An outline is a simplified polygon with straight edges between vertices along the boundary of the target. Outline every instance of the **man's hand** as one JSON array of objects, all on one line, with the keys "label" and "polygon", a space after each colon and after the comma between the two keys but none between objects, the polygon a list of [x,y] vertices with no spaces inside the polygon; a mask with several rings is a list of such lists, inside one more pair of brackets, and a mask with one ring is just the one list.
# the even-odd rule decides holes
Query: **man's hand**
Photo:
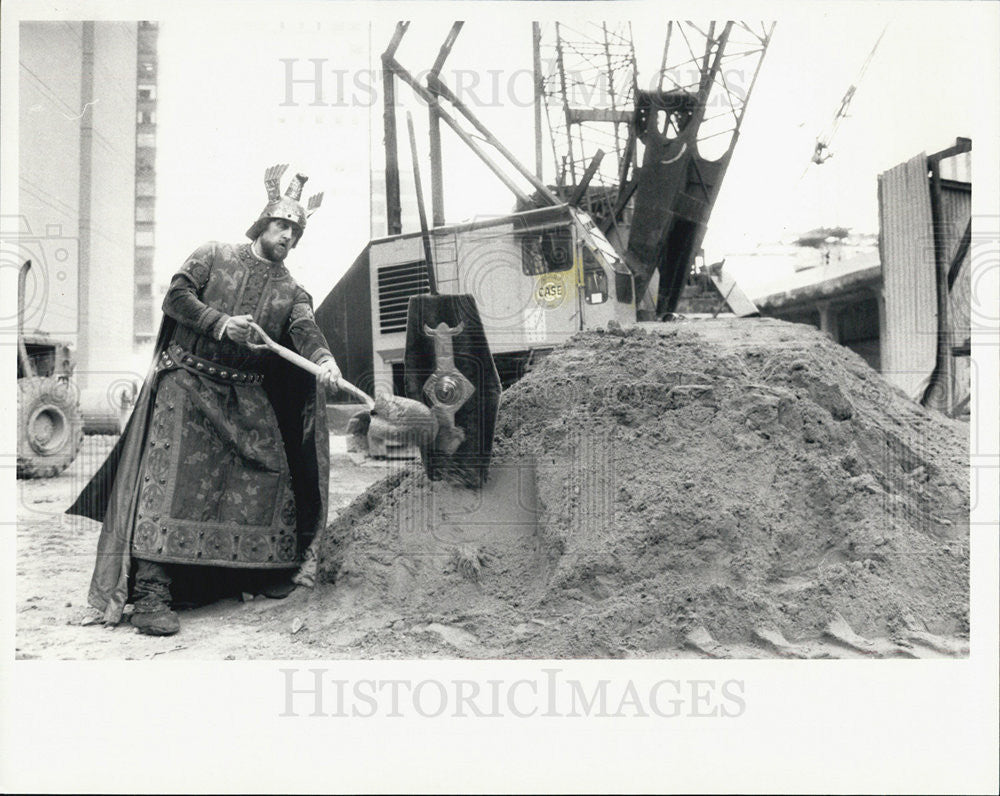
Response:
[{"label": "man's hand", "polygon": [[231,340],[240,344],[246,344],[253,333],[248,323],[253,320],[251,315],[239,315],[233,316],[228,320],[225,330],[225,335]]},{"label": "man's hand", "polygon": [[319,363],[322,372],[318,377],[319,381],[328,389],[335,389],[337,382],[342,376],[340,369],[335,360],[331,357]]}]

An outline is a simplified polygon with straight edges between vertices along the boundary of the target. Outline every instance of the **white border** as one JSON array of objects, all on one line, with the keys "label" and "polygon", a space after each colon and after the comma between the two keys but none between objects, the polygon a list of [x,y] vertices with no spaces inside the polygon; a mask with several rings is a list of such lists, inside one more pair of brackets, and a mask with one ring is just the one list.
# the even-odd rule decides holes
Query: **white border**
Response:
[{"label": "white border", "polygon": [[[13,662],[13,535],[6,526],[0,544],[6,576],[1,579],[4,648],[0,692],[0,787],[5,791],[316,791],[459,790],[608,791],[997,792],[997,575],[996,484],[993,493],[977,507],[972,542],[972,653],[966,661],[787,662],[767,661],[558,662],[554,665],[579,678],[734,678],[745,682],[747,710],[739,719],[398,719],[280,718],[283,695],[278,663],[101,662],[83,663]],[[4,3],[2,18],[2,202],[7,214],[16,209],[17,33],[19,19],[189,18],[194,25],[206,13],[231,16],[307,14],[318,2],[181,2],[169,4],[110,2]],[[974,132],[974,215],[999,215],[996,195],[984,187],[1000,184],[997,149],[998,5],[984,3],[919,4],[947,14],[976,15],[981,37],[966,44],[982,52],[982,70],[968,79],[981,82],[985,101]],[[537,678],[544,662],[382,662],[300,662],[289,665],[328,669],[346,679],[405,677]],[[444,21],[499,13],[546,19],[573,13],[601,15],[604,4],[381,4],[374,13]],[[994,346],[975,351],[983,384],[973,408],[980,416],[981,449],[995,465],[998,349]],[[854,13],[858,3],[745,3],[740,15],[776,18]],[[341,4],[338,11],[353,18],[372,14],[372,6]],[[729,4],[700,3],[697,16],[724,15]],[[651,12],[648,4],[619,3],[612,13]],[[681,6],[663,4],[656,11],[664,19],[685,14]],[[13,506],[13,478],[3,479],[3,506]],[[14,373],[12,351],[4,350],[0,373]],[[13,406],[12,378],[4,384],[4,406]],[[4,450],[12,450],[11,424],[3,424]],[[13,291],[3,284],[5,308]]]}]

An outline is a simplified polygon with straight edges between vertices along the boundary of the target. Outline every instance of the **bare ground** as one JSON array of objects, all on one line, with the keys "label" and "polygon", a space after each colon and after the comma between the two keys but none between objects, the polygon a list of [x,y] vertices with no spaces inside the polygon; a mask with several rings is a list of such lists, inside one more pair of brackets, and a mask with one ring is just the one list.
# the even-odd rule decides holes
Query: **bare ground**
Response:
[{"label": "bare ground", "polygon": [[[157,638],[141,635],[125,621],[113,628],[98,624],[80,625],[92,613],[85,603],[100,529],[97,522],[63,513],[112,447],[114,437],[86,437],[83,450],[70,469],[56,478],[19,481],[17,544],[17,620],[16,657],[22,659],[145,659],[167,655],[199,659],[258,659],[320,657],[359,657],[362,653],[351,645],[357,633],[343,630],[330,614],[329,587],[297,591],[283,601],[261,598],[246,602],[233,599],[181,612],[182,632],[171,638]],[[357,464],[343,452],[343,438],[333,438],[330,508],[334,513],[384,474],[389,464],[369,462]],[[323,650],[316,649],[316,638],[323,638]]]},{"label": "bare ground", "polygon": [[[344,437],[332,437],[331,528],[321,566],[327,581],[282,600],[227,600],[181,613],[182,633],[168,639],[141,636],[125,621],[116,628],[82,624],[99,525],[63,513],[111,447],[111,437],[89,437],[77,462],[59,478],[19,482],[17,549],[17,657],[23,659],[217,659],[414,658],[938,657],[967,655],[967,501],[954,486],[966,454],[937,420],[904,404],[859,360],[788,324],[732,327],[720,324],[639,336],[585,337],[560,361],[505,399],[493,483],[503,483],[504,466],[565,447],[564,424],[598,423],[598,439],[618,439],[613,468],[631,474],[609,498],[614,506],[615,527],[581,525],[574,491],[547,482],[562,474],[540,470],[539,489],[549,498],[540,533],[494,532],[471,554],[438,526],[423,536],[415,523],[400,523],[400,507],[425,505],[430,490],[438,500],[447,488],[427,484],[417,462],[362,463],[346,454]],[[662,408],[617,392],[609,405],[554,412],[549,387],[580,377],[671,386],[687,365],[698,374],[697,394],[683,384],[664,391]],[[909,442],[888,456],[866,442],[887,436]],[[764,477],[772,496],[755,498],[756,481]],[[937,522],[907,520],[917,509]],[[763,363],[749,376],[740,375],[760,356]],[[595,364],[591,352],[615,352]],[[738,556],[721,543],[747,547]],[[477,511],[491,511],[487,493]],[[461,494],[448,507],[463,510]]]}]

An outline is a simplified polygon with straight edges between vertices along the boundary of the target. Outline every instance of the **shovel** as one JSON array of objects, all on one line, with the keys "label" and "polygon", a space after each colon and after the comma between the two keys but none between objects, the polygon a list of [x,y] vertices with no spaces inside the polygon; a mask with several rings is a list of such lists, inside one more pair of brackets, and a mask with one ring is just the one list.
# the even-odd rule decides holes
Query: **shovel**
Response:
[{"label": "shovel", "polygon": [[[351,421],[355,429],[373,435],[383,447],[386,441],[402,445],[409,444],[422,445],[434,439],[438,431],[437,421],[430,409],[421,402],[397,396],[380,394],[375,401],[366,393],[343,378],[338,378],[335,386],[362,400],[367,409],[356,414]],[[252,321],[248,324],[263,342],[246,344],[253,350],[269,350],[291,363],[317,377],[323,373],[323,368],[271,339],[257,323]]]},{"label": "shovel", "polygon": [[[258,343],[246,343],[252,350],[269,350],[293,364],[317,377],[322,376],[323,368],[284,346],[272,340],[267,334],[257,323],[250,321],[249,326],[260,338],[262,342]],[[345,391],[360,399],[371,412],[375,407],[375,402],[363,391],[341,377],[336,380],[336,387]]]}]

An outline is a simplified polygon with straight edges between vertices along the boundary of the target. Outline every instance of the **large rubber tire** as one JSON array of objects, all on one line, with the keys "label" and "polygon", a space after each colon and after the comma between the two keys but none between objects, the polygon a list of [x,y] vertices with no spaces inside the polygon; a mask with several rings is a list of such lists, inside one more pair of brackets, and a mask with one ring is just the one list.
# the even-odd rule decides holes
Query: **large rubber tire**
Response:
[{"label": "large rubber tire", "polygon": [[17,478],[51,478],[64,471],[75,459],[82,445],[83,423],[75,389],[68,383],[56,377],[21,378],[18,382],[18,418]]}]

